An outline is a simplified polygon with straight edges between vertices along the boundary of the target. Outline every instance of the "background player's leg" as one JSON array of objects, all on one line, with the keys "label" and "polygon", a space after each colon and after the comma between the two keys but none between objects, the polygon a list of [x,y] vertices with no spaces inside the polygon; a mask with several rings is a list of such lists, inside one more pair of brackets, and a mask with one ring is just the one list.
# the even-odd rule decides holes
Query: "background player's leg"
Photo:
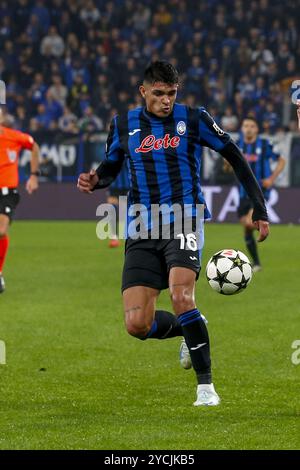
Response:
[{"label": "background player's leg", "polygon": [[5,260],[8,249],[9,241],[8,235],[9,219],[6,215],[2,214],[0,214],[0,293],[2,293],[3,292],[5,287],[4,282],[2,275]]},{"label": "background player's leg", "polygon": [[125,322],[128,333],[143,340],[152,338],[153,339],[164,339],[182,335],[182,329],[180,324],[177,320],[176,316],[169,312],[160,310],[155,311],[156,301],[160,292],[159,290],[140,286],[135,286],[125,290],[123,293],[123,297],[125,316]]},{"label": "background player's leg", "polygon": [[169,280],[169,286],[172,303],[174,311],[182,327],[183,335],[190,353],[192,363],[196,373],[199,384],[210,384],[212,380],[211,377],[211,372],[210,349],[208,331],[205,323],[196,307],[195,300],[195,280],[196,276],[195,272],[190,269],[182,267],[174,267],[170,269]]},{"label": "background player's leg", "polygon": [[114,248],[120,246],[120,242],[118,238],[119,226],[119,200],[117,196],[108,196],[107,201],[108,203],[113,205],[115,209],[116,215],[116,222],[115,226],[111,224],[110,223],[109,229],[109,233],[110,237],[109,246],[110,248]]},{"label": "background player's leg", "polygon": [[253,265],[253,267],[259,267],[261,266],[260,261],[258,254],[258,250],[256,240],[255,240],[253,232],[254,232],[255,228],[252,221],[252,217],[253,209],[251,209],[246,215],[240,218],[240,221],[244,228],[244,236],[246,245],[249,253],[252,259]]}]

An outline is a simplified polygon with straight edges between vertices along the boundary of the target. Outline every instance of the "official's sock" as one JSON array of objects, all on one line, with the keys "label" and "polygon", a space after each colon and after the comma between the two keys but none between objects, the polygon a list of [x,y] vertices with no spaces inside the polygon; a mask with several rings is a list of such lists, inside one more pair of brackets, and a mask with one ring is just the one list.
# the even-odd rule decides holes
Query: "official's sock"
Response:
[{"label": "official's sock", "polygon": [[258,254],[257,246],[252,230],[251,232],[249,231],[250,232],[245,232],[245,240],[247,248],[252,258],[254,264],[256,265],[260,265],[260,262]]},{"label": "official's sock", "polygon": [[155,318],[153,323],[151,329],[148,334],[144,339],[153,338],[159,339],[163,339],[170,338],[183,335],[182,329],[180,324],[178,321],[177,317],[173,314],[169,312],[165,311],[157,310],[155,313]]},{"label": "official's sock", "polygon": [[197,376],[198,384],[209,384],[212,382],[211,367],[210,352],[209,337],[206,325],[201,316],[199,311],[196,307],[195,309],[185,312],[178,316],[178,320],[182,327],[184,337],[190,353],[192,364]]},{"label": "official's sock", "polygon": [[4,265],[6,255],[8,250],[9,242],[9,238],[6,234],[5,236],[0,238],[0,273],[2,273]]}]

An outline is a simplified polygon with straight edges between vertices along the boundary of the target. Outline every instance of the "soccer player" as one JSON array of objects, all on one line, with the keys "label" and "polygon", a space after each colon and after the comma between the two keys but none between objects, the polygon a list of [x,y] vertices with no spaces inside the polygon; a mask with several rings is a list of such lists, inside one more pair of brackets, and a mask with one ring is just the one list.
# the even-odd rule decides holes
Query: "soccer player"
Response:
[{"label": "soccer player", "polygon": [[5,289],[5,284],[3,276],[3,269],[9,243],[8,231],[13,215],[14,211],[18,204],[20,197],[18,191],[18,159],[21,148],[27,149],[32,151],[31,164],[31,174],[26,184],[26,191],[31,194],[38,189],[39,159],[39,148],[37,144],[30,135],[9,128],[7,122],[5,122],[5,116],[0,107],[0,293],[3,293]]},{"label": "soccer player", "polygon": [[[229,135],[221,130],[204,108],[192,108],[176,103],[179,78],[177,70],[168,62],[157,61],[150,64],[145,70],[143,83],[139,89],[146,105],[129,111],[124,115],[118,115],[112,121],[107,143],[106,160],[100,164],[96,171],[79,175],[78,186],[80,191],[88,193],[97,188],[106,187],[117,176],[124,159],[128,165],[130,183],[129,204],[143,204],[149,211],[154,204],[181,205],[195,208],[196,204],[204,204],[204,216],[209,217],[200,185],[201,146],[208,146],[216,150],[231,163],[238,177],[247,190],[254,206],[253,217],[254,223],[259,232],[259,241],[263,241],[269,234],[267,213],[262,192],[244,157]],[[126,327],[129,334],[142,340],[153,338],[162,339],[183,335],[185,348],[181,347],[181,363],[190,359],[197,377],[196,406],[206,405],[211,406],[218,405],[220,401],[212,380],[209,336],[206,325],[195,303],[195,285],[200,269],[201,238],[195,232],[168,239],[148,239],[128,237],[126,244],[122,288]],[[174,314],[156,309],[156,304],[160,291],[168,287]],[[197,239],[197,247],[192,241]]]},{"label": "soccer player", "polygon": [[[247,117],[242,121],[241,135],[237,143],[243,153],[260,185],[266,201],[269,199],[271,189],[278,175],[283,171],[285,164],[285,159],[273,150],[271,142],[267,139],[259,136],[259,128],[256,120],[252,117]],[[253,202],[248,196],[243,185],[240,185],[239,191],[240,197],[240,201],[238,209],[238,215],[240,222],[244,229],[244,237],[246,245],[252,259],[253,272],[257,272],[261,270],[261,264],[258,253],[257,244],[253,234],[255,227],[252,220],[253,208]],[[271,160],[277,163],[272,172],[270,164]]]}]

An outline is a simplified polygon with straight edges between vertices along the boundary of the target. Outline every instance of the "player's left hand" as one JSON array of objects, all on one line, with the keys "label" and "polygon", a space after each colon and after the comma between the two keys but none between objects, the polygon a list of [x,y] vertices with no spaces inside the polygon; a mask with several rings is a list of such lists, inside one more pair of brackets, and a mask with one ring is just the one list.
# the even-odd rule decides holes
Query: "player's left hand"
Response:
[{"label": "player's left hand", "polygon": [[259,232],[259,236],[257,240],[258,242],[262,242],[263,241],[268,237],[269,233],[269,222],[261,220],[260,220],[252,222],[254,226]]},{"label": "player's left hand", "polygon": [[27,192],[31,195],[33,192],[37,190],[39,185],[37,176],[33,175],[32,174],[28,180],[27,179],[26,188]]},{"label": "player's left hand", "polygon": [[271,177],[263,179],[261,183],[262,183],[263,188],[268,189],[272,187],[274,183],[273,179],[271,178],[273,177]]}]

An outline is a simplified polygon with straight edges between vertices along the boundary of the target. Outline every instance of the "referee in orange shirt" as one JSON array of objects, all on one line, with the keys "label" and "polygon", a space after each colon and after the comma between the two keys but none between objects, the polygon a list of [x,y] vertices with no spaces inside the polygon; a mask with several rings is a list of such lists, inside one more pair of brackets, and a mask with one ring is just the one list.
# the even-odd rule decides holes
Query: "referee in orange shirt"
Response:
[{"label": "referee in orange shirt", "polygon": [[5,120],[5,116],[0,107],[0,295],[5,289],[5,285],[3,277],[3,269],[9,243],[8,230],[14,211],[19,202],[20,197],[17,189],[19,181],[18,172],[18,160],[21,149],[27,149],[32,151],[31,162],[31,174],[26,184],[26,191],[31,194],[38,189],[39,161],[39,148],[37,144],[30,135],[9,128]]}]

